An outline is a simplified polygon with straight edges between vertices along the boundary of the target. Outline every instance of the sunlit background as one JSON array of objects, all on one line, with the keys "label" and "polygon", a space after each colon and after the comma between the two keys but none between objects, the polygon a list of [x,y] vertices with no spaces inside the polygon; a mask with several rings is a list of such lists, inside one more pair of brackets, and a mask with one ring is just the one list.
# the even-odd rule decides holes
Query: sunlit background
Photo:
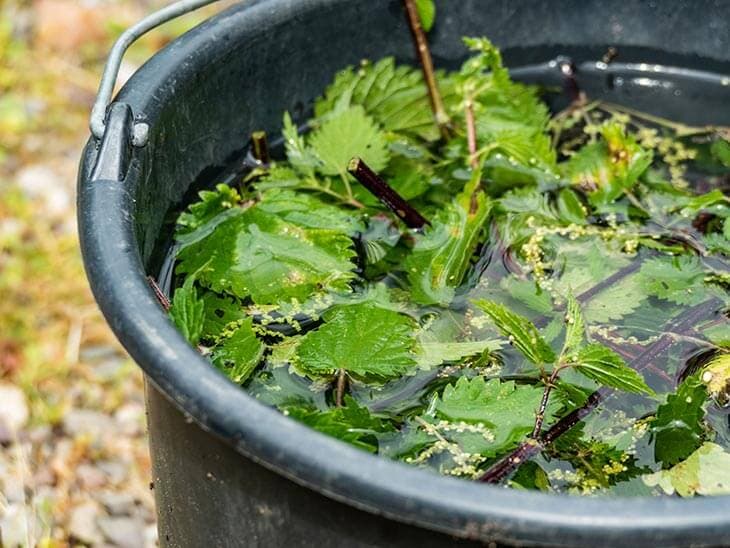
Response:
[{"label": "sunlit background", "polygon": [[[145,431],[143,387],[140,373],[115,342],[98,311],[88,289],[78,249],[75,204],[76,173],[81,150],[88,135],[88,116],[106,55],[113,41],[127,26],[167,2],[155,0],[0,0],[0,547],[94,545],[135,547],[156,545],[153,496]],[[120,73],[125,79],[155,51],[215,10],[209,9],[159,28],[130,50]]]}]

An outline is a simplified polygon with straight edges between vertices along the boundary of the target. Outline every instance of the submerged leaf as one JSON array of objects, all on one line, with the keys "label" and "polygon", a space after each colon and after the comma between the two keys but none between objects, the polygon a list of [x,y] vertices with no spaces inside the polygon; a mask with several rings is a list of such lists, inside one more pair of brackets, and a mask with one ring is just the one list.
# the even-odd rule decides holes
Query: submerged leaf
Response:
[{"label": "submerged leaf", "polygon": [[390,431],[392,427],[386,422],[371,415],[367,408],[359,406],[351,396],[344,396],[344,406],[321,411],[315,408],[293,405],[281,408],[284,414],[318,431],[370,452],[376,452],[378,448],[377,434]]},{"label": "submerged leaf", "polygon": [[[463,421],[469,423],[482,423],[491,428],[495,436],[494,444],[498,446],[520,438],[530,432],[534,426],[536,412],[539,407],[543,392],[543,386],[516,385],[513,381],[502,382],[498,379],[485,381],[483,377],[477,377],[470,380],[462,376],[455,384],[448,385],[436,405],[437,414],[451,421]],[[546,421],[550,421],[561,405],[552,399],[546,412]]]}]

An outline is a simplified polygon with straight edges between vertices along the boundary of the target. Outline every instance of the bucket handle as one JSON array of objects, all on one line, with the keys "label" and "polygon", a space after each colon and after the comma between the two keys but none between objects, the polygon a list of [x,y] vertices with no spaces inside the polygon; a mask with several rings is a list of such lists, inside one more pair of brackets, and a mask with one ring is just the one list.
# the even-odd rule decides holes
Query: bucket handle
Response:
[{"label": "bucket handle", "polygon": [[[102,140],[106,129],[106,114],[112,98],[112,94],[117,80],[122,59],[128,48],[139,38],[151,30],[171,20],[218,1],[219,0],[180,0],[147,16],[121,34],[112,47],[103,72],[96,98],[91,111],[90,120],[90,129],[93,136],[98,140]],[[132,129],[132,144],[137,147],[144,146],[147,142],[149,130],[148,124],[141,122],[135,122]]]}]

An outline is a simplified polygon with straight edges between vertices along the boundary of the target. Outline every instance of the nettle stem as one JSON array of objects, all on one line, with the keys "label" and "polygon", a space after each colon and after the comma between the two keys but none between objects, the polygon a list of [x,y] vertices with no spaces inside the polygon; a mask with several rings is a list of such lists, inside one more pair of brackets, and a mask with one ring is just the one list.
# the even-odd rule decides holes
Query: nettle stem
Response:
[{"label": "nettle stem", "polygon": [[541,433],[550,394],[553,387],[554,387],[560,373],[565,366],[561,365],[556,365],[551,374],[546,381],[544,390],[540,406],[536,414],[536,418],[534,428],[531,437],[537,439]]},{"label": "nettle stem", "polygon": [[450,125],[450,120],[445,108],[437,83],[432,59],[425,32],[422,26],[420,17],[414,0],[403,0],[408,22],[427,88],[431,106],[436,123],[440,131],[442,136],[445,140],[451,138]]},{"label": "nettle stem", "polygon": [[270,155],[266,131],[256,131],[251,134],[252,153],[255,159],[260,163],[267,166],[270,162]]},{"label": "nettle stem", "polygon": [[426,219],[402,197],[383,179],[376,173],[359,157],[353,157],[348,166],[348,172],[353,176],[370,192],[376,197],[410,228],[417,229],[421,229],[430,222]]},{"label": "nettle stem", "polygon": [[342,407],[344,400],[344,394],[346,389],[347,381],[346,372],[344,368],[340,368],[338,371],[337,381],[335,395],[335,403],[336,407]]},{"label": "nettle stem", "polygon": [[[479,481],[489,483],[499,483],[513,473],[524,462],[535,456],[591,413],[599,403],[611,396],[614,390],[604,387],[592,393],[584,404],[561,419],[544,434],[536,438],[531,436],[510,453],[495,463],[480,477]],[[677,318],[670,322],[666,330],[675,333],[683,333],[694,328],[698,322],[705,318],[722,303],[719,299],[712,299],[688,309]],[[673,341],[672,337],[666,333],[633,360],[630,364],[635,371],[640,372],[651,366],[658,357],[669,349]]]},{"label": "nettle stem", "polygon": [[474,105],[472,99],[468,98],[465,103],[465,116],[467,135],[467,139],[469,155],[469,163],[472,169],[477,169],[479,165],[479,161],[477,151],[477,144],[476,125],[474,111]]},{"label": "nettle stem", "polygon": [[166,313],[170,311],[171,303],[169,299],[162,290],[156,281],[152,276],[147,276],[147,281],[154,293],[157,300]]}]

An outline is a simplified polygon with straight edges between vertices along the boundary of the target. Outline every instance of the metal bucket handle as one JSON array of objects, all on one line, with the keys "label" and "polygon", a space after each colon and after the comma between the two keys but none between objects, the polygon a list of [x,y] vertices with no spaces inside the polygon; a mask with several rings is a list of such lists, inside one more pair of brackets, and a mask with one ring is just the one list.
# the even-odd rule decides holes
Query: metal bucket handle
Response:
[{"label": "metal bucket handle", "polygon": [[[100,141],[104,138],[106,127],[106,117],[116,83],[122,59],[128,48],[139,38],[151,30],[167,22],[220,0],[180,0],[151,14],[123,32],[117,40],[111,50],[104,69],[95,101],[92,108],[90,118],[90,129],[93,136]],[[132,146],[143,147],[147,142],[149,130],[148,124],[141,122],[134,122],[132,129]]]}]

